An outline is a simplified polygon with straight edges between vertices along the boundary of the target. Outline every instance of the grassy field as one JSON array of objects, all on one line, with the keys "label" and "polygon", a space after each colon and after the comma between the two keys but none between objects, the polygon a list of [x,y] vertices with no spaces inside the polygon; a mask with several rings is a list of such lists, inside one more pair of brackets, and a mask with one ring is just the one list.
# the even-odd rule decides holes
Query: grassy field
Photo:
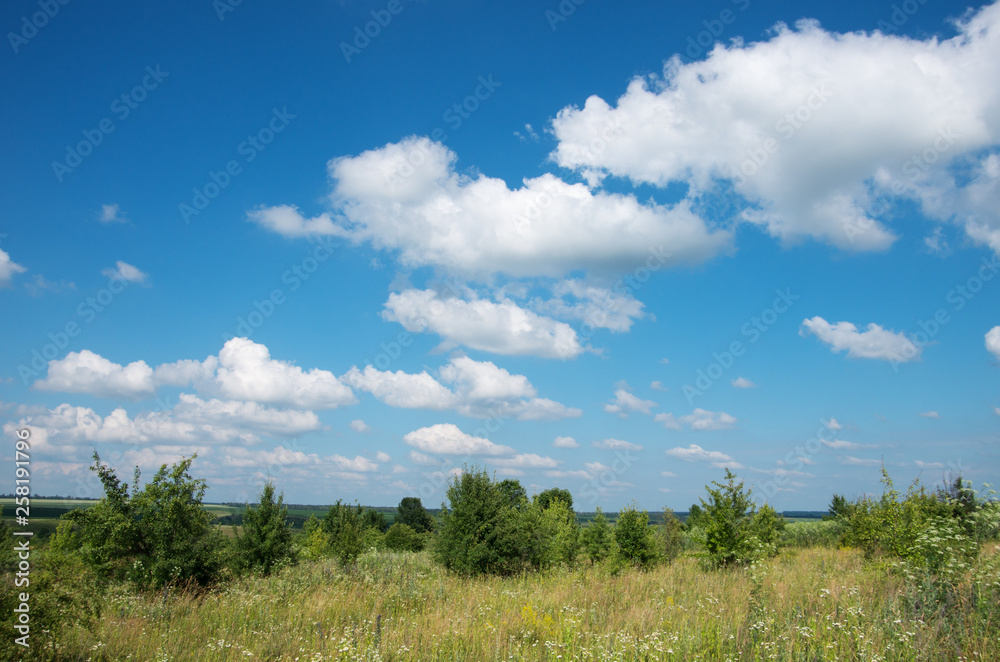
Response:
[{"label": "grassy field", "polygon": [[[690,555],[649,572],[627,571],[612,577],[605,569],[584,564],[577,569],[507,578],[466,579],[445,574],[426,554],[368,552],[350,569],[328,560],[306,562],[271,577],[240,579],[206,595],[175,594],[138,596],[122,586],[104,598],[104,613],[94,633],[78,629],[58,643],[60,659],[107,661],[364,660],[381,661],[522,660],[1000,660],[1000,624],[993,619],[998,606],[977,604],[974,592],[958,593],[949,604],[932,604],[900,575],[879,564],[866,564],[855,550],[814,547],[785,552],[752,570],[706,571]],[[998,544],[985,548],[980,564],[997,562]]]}]

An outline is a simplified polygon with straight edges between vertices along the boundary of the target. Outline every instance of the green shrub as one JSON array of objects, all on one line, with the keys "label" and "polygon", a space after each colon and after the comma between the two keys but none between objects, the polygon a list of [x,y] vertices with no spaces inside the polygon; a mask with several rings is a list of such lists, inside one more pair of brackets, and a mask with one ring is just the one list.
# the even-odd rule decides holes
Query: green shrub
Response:
[{"label": "green shrub", "polygon": [[642,568],[648,568],[654,565],[658,557],[657,548],[653,530],[649,525],[648,511],[640,511],[633,503],[620,511],[614,530],[614,536],[617,547],[615,557],[619,565],[631,565]]},{"label": "green shrub", "polygon": [[777,555],[779,531],[784,525],[783,519],[768,504],[756,511],[749,490],[744,488],[744,482],[736,482],[736,476],[726,469],[724,483],[712,482],[717,487],[705,486],[710,500],[701,499],[701,507],[705,513],[699,519],[698,526],[703,528],[703,541],[709,564],[715,567],[723,567],[748,564],[760,559]]},{"label": "green shrub", "polygon": [[665,560],[669,563],[676,559],[680,554],[684,548],[683,525],[670,508],[664,508],[662,521],[658,528],[657,534],[660,552]]},{"label": "green shrub", "polygon": [[582,544],[592,563],[597,563],[605,560],[612,554],[614,547],[614,541],[612,529],[600,507],[596,507],[596,514],[588,526],[584,527],[580,535]]},{"label": "green shrub", "polygon": [[927,526],[931,517],[940,512],[939,503],[915,482],[909,489],[905,498],[901,498],[884,466],[882,470],[883,493],[880,498],[862,497],[856,502],[846,518],[847,528],[844,535],[844,543],[862,550],[867,559],[882,555],[904,559],[914,557],[917,537]]},{"label": "green shrub", "polygon": [[419,497],[405,497],[398,503],[396,522],[406,524],[418,533],[423,533],[432,532],[435,527],[435,522],[433,517],[423,506]]},{"label": "green shrub", "polygon": [[537,533],[541,557],[537,561],[538,567],[550,567],[560,565],[571,567],[575,565],[580,546],[580,533],[575,514],[568,503],[559,498],[546,501],[547,506],[542,506],[543,501],[537,500],[532,504],[532,508],[538,510],[538,524]]},{"label": "green shrub", "polygon": [[274,500],[274,485],[268,481],[263,487],[257,507],[248,506],[243,515],[243,526],[236,529],[235,552],[238,570],[243,571],[259,572],[266,576],[282,565],[293,563],[295,559],[292,544],[292,533],[286,521],[288,509],[283,503],[283,495]]},{"label": "green shrub", "polygon": [[408,525],[400,522],[396,522],[388,530],[384,536],[383,541],[384,548],[391,551],[399,551],[418,552],[424,549],[426,541],[423,536]]},{"label": "green shrub", "polygon": [[343,504],[339,499],[329,510],[324,518],[322,529],[328,537],[327,545],[330,552],[336,556],[341,565],[346,566],[353,564],[357,558],[365,549],[364,535],[365,531],[362,524],[362,510],[360,506],[353,507]]}]

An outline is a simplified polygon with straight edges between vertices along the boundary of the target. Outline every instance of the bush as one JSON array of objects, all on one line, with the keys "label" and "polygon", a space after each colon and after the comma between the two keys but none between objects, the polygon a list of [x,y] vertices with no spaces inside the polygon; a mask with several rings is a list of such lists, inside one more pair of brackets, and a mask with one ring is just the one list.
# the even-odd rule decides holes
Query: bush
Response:
[{"label": "bush", "polygon": [[241,571],[256,571],[268,576],[277,567],[294,562],[294,554],[292,546],[292,534],[286,520],[288,509],[283,503],[283,494],[274,502],[274,485],[268,481],[263,487],[257,507],[247,507],[243,515],[242,536],[237,528],[235,541],[237,568]]},{"label": "bush", "polygon": [[844,542],[862,550],[867,559],[882,555],[905,559],[914,557],[917,538],[927,526],[938,505],[916,482],[909,489],[903,500],[883,465],[882,472],[883,493],[880,498],[862,497],[854,505],[846,519],[847,527],[844,536]]},{"label": "bush", "polygon": [[96,452],[91,470],[98,472],[106,494],[91,508],[74,510],[66,516],[78,525],[83,559],[101,578],[127,580],[141,588],[158,588],[167,584],[192,582],[203,587],[220,579],[230,544],[213,522],[213,516],[202,508],[202,500],[207,486],[203,480],[192,478],[188,471],[196,455],[181,460],[168,469],[165,463],[143,490],[139,490],[140,473],[136,468],[131,493],[128,484],[119,480],[110,466],[101,464]]},{"label": "bush", "polygon": [[588,526],[584,527],[581,533],[581,541],[586,552],[592,563],[604,561],[611,555],[614,545],[612,529],[600,507],[597,507],[596,515]]},{"label": "bush", "polygon": [[658,543],[661,554],[668,563],[676,559],[684,548],[683,525],[670,508],[664,508],[663,515],[663,520],[658,529]]},{"label": "bush", "polygon": [[807,522],[803,521],[787,523],[779,538],[781,546],[800,547],[811,547],[815,546],[836,547],[840,542],[845,526],[840,520],[824,520]]},{"label": "bush", "polygon": [[748,564],[762,558],[776,555],[779,532],[784,525],[783,519],[768,504],[756,512],[749,490],[744,488],[744,482],[736,482],[736,476],[726,469],[724,484],[713,481],[714,488],[706,485],[709,501],[700,500],[704,513],[697,526],[703,526],[703,540],[709,564],[715,567],[724,567]]},{"label": "bush", "polygon": [[653,531],[649,525],[648,511],[639,511],[634,504],[621,509],[614,530],[614,537],[617,545],[616,558],[617,563],[623,565],[632,565],[643,568],[648,568],[654,565],[658,557],[656,542]]},{"label": "bush", "polygon": [[425,533],[432,532],[435,527],[435,522],[433,517],[423,506],[419,497],[405,497],[400,502],[397,508],[396,522],[407,525],[418,533]]},{"label": "bush", "polygon": [[383,544],[386,550],[397,551],[418,552],[424,549],[426,541],[424,537],[408,525],[400,522],[395,522],[388,530],[383,538]]},{"label": "bush", "polygon": [[447,497],[450,505],[442,509],[440,532],[434,546],[434,557],[449,570],[464,575],[478,575],[485,574],[506,575],[515,574],[537,566],[540,556],[533,512],[529,512],[527,497],[518,481],[506,480],[496,484],[485,471],[467,468],[462,474],[453,478],[447,491]]},{"label": "bush", "polygon": [[329,552],[335,555],[341,564],[345,566],[353,564],[365,548],[364,536],[365,530],[362,525],[362,509],[359,505],[353,508],[338,500],[329,510],[324,518],[322,528],[328,537],[327,544]]},{"label": "bush", "polygon": [[546,501],[547,506],[542,506],[542,500],[536,500],[531,507],[537,511],[539,547],[541,556],[537,561],[538,567],[549,567],[560,565],[571,567],[575,565],[580,545],[580,535],[576,517],[569,504],[558,497],[557,499]]}]

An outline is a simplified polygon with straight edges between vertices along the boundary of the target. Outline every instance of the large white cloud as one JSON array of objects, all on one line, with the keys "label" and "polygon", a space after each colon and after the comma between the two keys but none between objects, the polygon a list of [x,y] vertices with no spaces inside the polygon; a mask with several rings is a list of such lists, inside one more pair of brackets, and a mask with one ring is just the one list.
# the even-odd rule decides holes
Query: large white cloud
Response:
[{"label": "large white cloud", "polygon": [[50,361],[46,378],[35,382],[34,388],[43,390],[90,394],[102,397],[117,397],[132,398],[149,397],[155,394],[157,386],[154,380],[154,371],[142,360],[123,366],[115,363],[87,349],[77,352],[70,352],[63,359]]},{"label": "large white cloud", "polygon": [[479,418],[505,418],[512,417],[522,420],[553,420],[580,416],[582,412],[545,398],[536,397],[536,390],[525,376],[512,374],[488,361],[479,362],[460,355],[438,370],[441,382],[425,371],[418,374],[382,371],[370,366],[360,369],[354,366],[342,377],[343,381],[359,390],[370,392],[379,400],[394,407],[440,410],[454,410],[464,415]]},{"label": "large white cloud", "polygon": [[923,346],[916,345],[901,332],[889,331],[874,323],[870,323],[864,332],[860,331],[853,323],[844,321],[831,324],[821,317],[818,316],[804,320],[800,329],[800,335],[813,334],[821,341],[831,346],[831,352],[847,351],[849,357],[887,360],[899,363],[919,360]]},{"label": "large white cloud", "polygon": [[985,335],[985,343],[986,349],[998,359],[1000,359],[1000,326],[995,326]]},{"label": "large white cloud", "polygon": [[683,203],[673,207],[640,203],[633,196],[591,191],[584,185],[567,183],[550,174],[525,180],[521,188],[511,189],[500,178],[460,175],[454,167],[457,156],[443,145],[422,137],[414,137],[357,155],[331,160],[328,169],[333,185],[331,203],[340,216],[335,221],[328,215],[306,220],[293,206],[262,208],[251,213],[249,219],[285,236],[332,234],[370,243],[377,248],[398,252],[400,261],[408,267],[433,266],[467,276],[482,276],[499,272],[515,276],[561,276],[575,270],[631,270],[647,261],[652,248],[661,247],[670,255],[668,263],[700,262],[728,248],[732,237],[728,232],[710,229]]},{"label": "large white cloud", "polygon": [[403,441],[424,453],[440,454],[485,456],[498,456],[515,455],[515,450],[509,447],[496,444],[487,439],[466,434],[453,424],[437,424],[432,426],[421,428],[406,434]]},{"label": "large white cloud", "polygon": [[382,315],[385,320],[399,322],[410,332],[433,332],[450,341],[475,349],[505,355],[528,355],[546,358],[573,359],[584,350],[576,332],[569,325],[522,308],[510,299],[505,299],[498,303],[483,299],[466,300],[458,298],[441,298],[432,290],[409,289],[400,293],[390,293]]},{"label": "large white cloud", "polygon": [[[634,80],[613,106],[593,95],[582,108],[569,107],[560,111],[552,125],[559,143],[552,157],[560,165],[579,170],[592,182],[609,173],[660,186],[679,181],[691,185],[693,195],[726,190],[720,183],[729,180],[750,203],[741,216],[787,242],[811,236],[849,250],[881,250],[892,243],[895,233],[878,222],[882,208],[881,195],[907,195],[922,201],[926,212],[946,218],[960,212],[970,235],[1000,250],[1000,215],[997,210],[1000,169],[996,154],[982,154],[1000,144],[1000,92],[994,82],[1000,78],[1000,4],[986,7],[958,25],[961,34],[949,40],[913,39],[877,33],[833,34],[811,21],[801,21],[794,30],[780,25],[766,42],[715,47],[705,60],[684,64],[676,56],[666,63],[662,77]],[[958,185],[947,167],[950,163],[973,164],[974,185]]]}]

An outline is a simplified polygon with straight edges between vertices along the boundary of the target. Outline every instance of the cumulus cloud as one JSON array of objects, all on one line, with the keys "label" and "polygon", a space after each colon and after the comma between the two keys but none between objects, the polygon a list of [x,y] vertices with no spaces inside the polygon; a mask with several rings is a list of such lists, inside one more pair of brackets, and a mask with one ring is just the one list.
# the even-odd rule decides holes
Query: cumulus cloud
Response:
[{"label": "cumulus cloud", "polygon": [[102,274],[111,279],[124,281],[130,283],[145,284],[148,275],[136,267],[120,260],[116,264],[116,268],[109,268],[102,270]]},{"label": "cumulus cloud", "polygon": [[115,363],[89,350],[68,353],[63,359],[50,361],[46,378],[35,382],[33,387],[41,390],[91,394],[99,397],[126,398],[138,399],[154,395],[157,387],[154,377],[154,371],[142,360],[123,366]]},{"label": "cumulus cloud", "polygon": [[850,450],[864,448],[873,446],[859,444],[857,443],[844,440],[833,440],[829,441],[825,440],[820,440],[823,444],[832,449],[839,450]]},{"label": "cumulus cloud", "polygon": [[579,444],[573,437],[563,436],[559,436],[554,439],[553,444],[552,442],[553,447],[562,448],[578,448]]},{"label": "cumulus cloud", "polygon": [[640,412],[647,415],[651,415],[651,408],[656,407],[657,403],[639,398],[624,388],[618,388],[612,401],[604,405],[604,411],[618,415],[622,418],[627,418],[630,412]]},{"label": "cumulus cloud", "polygon": [[841,460],[842,464],[854,466],[879,466],[883,461],[876,459],[864,459],[851,456],[846,456]]},{"label": "cumulus cloud", "polygon": [[501,467],[523,469],[554,468],[558,466],[558,462],[552,458],[540,456],[536,454],[527,454],[521,453],[509,458],[500,458],[492,459],[491,463]]},{"label": "cumulus cloud", "polygon": [[644,448],[640,445],[613,438],[609,438],[599,441],[594,442],[590,445],[595,448],[610,450],[627,450],[638,451]]},{"label": "cumulus cloud", "polygon": [[516,452],[509,447],[496,444],[484,438],[471,436],[463,432],[456,426],[452,424],[437,424],[432,426],[421,428],[406,434],[403,441],[424,453],[457,455],[494,456],[512,455]]},{"label": "cumulus cloud", "polygon": [[[932,217],[963,222],[970,237],[1000,250],[1000,217],[995,210],[1000,180],[1000,157],[989,153],[1000,141],[1000,102],[991,83],[1000,77],[1000,5],[992,4],[958,22],[956,37],[919,39],[876,33],[833,34],[822,29],[816,21],[802,20],[793,29],[779,24],[765,42],[717,45],[704,60],[684,64],[678,55],[666,62],[662,76],[634,80],[614,105],[592,95],[582,108],[568,107],[559,112],[552,127],[559,144],[551,157],[561,166],[575,169],[594,185],[607,173],[658,186],[681,182],[689,186],[692,196],[733,192],[744,200],[740,220],[759,225],[786,243],[812,237],[847,250],[884,250],[895,240],[895,233],[883,224],[884,198],[902,195],[917,200]],[[981,176],[963,184],[949,169],[950,164],[972,161]]]},{"label": "cumulus cloud", "polygon": [[526,355],[548,358],[571,359],[585,350],[575,330],[567,324],[535,313],[506,298],[498,303],[484,299],[465,300],[458,298],[441,299],[433,290],[410,289],[403,292],[390,294],[382,314],[385,320],[398,322],[410,332],[428,332],[437,334],[449,341],[474,349],[505,355]]},{"label": "cumulus cloud", "polygon": [[129,221],[121,212],[118,204],[107,204],[102,206],[98,218],[101,223],[109,224],[110,223],[121,223]]},{"label": "cumulus cloud", "polygon": [[830,345],[832,353],[847,350],[847,355],[852,358],[878,359],[896,362],[906,362],[919,360],[923,348],[914,343],[901,332],[889,331],[874,323],[870,323],[865,331],[859,331],[855,325],[849,322],[830,323],[821,317],[818,316],[804,320],[800,329],[800,335],[805,336],[807,332],[815,335],[821,342]]},{"label": "cumulus cloud", "polygon": [[522,420],[553,420],[580,416],[582,412],[545,398],[536,397],[536,390],[525,376],[512,374],[488,361],[478,361],[462,356],[453,358],[437,372],[441,381],[424,371],[418,374],[382,371],[367,365],[363,370],[353,367],[342,377],[343,381],[359,390],[370,392],[378,399],[393,407],[453,410],[467,416],[479,418],[501,418],[512,417]]},{"label": "cumulus cloud", "polygon": [[696,407],[692,413],[678,418],[671,413],[663,413],[655,415],[654,420],[661,423],[668,429],[680,429],[685,426],[694,431],[719,430],[732,428],[737,422],[736,418],[725,412],[713,412]]},{"label": "cumulus cloud", "polygon": [[0,287],[9,287],[10,282],[14,275],[27,271],[24,267],[12,261],[8,253],[0,249]]},{"label": "cumulus cloud", "polygon": [[350,428],[355,431],[362,433],[368,432],[372,429],[361,419],[355,419],[350,422]]},{"label": "cumulus cloud", "polygon": [[356,155],[334,159],[327,165],[333,188],[330,199],[338,218],[325,215],[307,220],[292,206],[257,209],[248,219],[285,236],[331,234],[396,252],[405,267],[433,266],[473,278],[499,272],[518,277],[547,276],[556,278],[577,270],[628,270],[646,261],[652,247],[670,247],[669,263],[699,263],[730,247],[731,233],[709,228],[684,204],[669,206],[638,202],[634,196],[605,192],[593,192],[581,184],[570,184],[550,174],[524,180],[522,186],[511,190],[502,179],[460,174],[455,170],[456,155],[440,143],[421,137],[413,137]]},{"label": "cumulus cloud", "polygon": [[986,349],[998,359],[1000,359],[1000,326],[995,326],[985,335],[985,343]]},{"label": "cumulus cloud", "polygon": [[741,377],[731,380],[731,384],[736,388],[743,389],[747,389],[756,387],[756,384],[750,380],[743,377]]},{"label": "cumulus cloud", "polygon": [[538,312],[549,314],[555,317],[580,320],[592,328],[605,328],[615,332],[628,332],[634,321],[647,316],[643,311],[644,304],[634,298],[626,291],[617,291],[576,279],[570,279],[558,282],[552,289],[555,298],[545,300],[537,299],[533,301],[533,308]]},{"label": "cumulus cloud", "polygon": [[664,451],[668,456],[688,462],[710,462],[714,466],[720,466],[725,465],[731,468],[738,468],[739,466],[731,456],[718,451],[708,451],[695,444],[691,444],[687,448],[681,447],[677,447]]}]

